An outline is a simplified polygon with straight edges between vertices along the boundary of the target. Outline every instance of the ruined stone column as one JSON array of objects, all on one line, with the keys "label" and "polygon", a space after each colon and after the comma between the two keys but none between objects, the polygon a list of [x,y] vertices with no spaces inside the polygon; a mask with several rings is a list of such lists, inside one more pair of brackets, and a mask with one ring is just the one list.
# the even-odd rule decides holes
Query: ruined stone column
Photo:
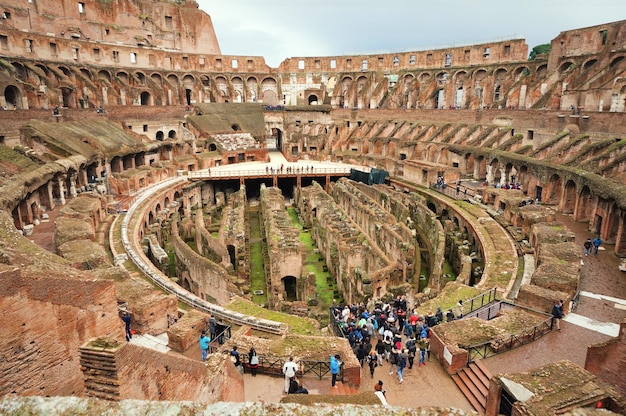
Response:
[{"label": "ruined stone column", "polygon": [[66,176],[64,175],[57,179],[58,183],[60,204],[65,206],[66,202],[65,193],[66,191],[65,186],[65,182]]},{"label": "ruined stone column", "polygon": [[75,173],[69,177],[69,185],[70,183],[69,190],[69,195],[71,198],[75,198],[77,196],[76,183],[77,174]]}]

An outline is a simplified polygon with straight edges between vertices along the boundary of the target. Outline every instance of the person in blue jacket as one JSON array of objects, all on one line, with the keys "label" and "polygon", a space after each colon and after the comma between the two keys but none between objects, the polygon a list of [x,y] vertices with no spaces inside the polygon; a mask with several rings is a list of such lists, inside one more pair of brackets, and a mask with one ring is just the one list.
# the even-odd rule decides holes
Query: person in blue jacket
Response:
[{"label": "person in blue jacket", "polygon": [[330,357],[330,370],[332,377],[331,387],[336,388],[336,383],[337,375],[338,375],[341,363],[340,362],[340,356],[341,355],[337,354],[335,355]]},{"label": "person in blue jacket", "polygon": [[199,342],[201,350],[201,357],[203,362],[206,362],[206,359],[208,355],[209,349],[210,339],[207,335],[205,330],[202,330],[202,331],[199,338]]},{"label": "person in blue jacket", "polygon": [[596,237],[593,241],[593,245],[594,249],[593,254],[596,255],[598,254],[598,250],[601,244],[602,244],[602,239],[601,241],[600,236],[596,236]]}]

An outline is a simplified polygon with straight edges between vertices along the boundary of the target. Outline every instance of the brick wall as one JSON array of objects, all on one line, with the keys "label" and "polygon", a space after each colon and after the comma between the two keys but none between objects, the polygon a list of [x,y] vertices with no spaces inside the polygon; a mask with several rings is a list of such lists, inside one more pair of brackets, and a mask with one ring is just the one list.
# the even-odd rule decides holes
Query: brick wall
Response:
[{"label": "brick wall", "polygon": [[[436,332],[436,327],[434,327],[430,342],[431,346],[431,353],[439,362],[446,371],[450,374],[454,374],[467,365],[468,355],[468,351],[454,346],[446,345]],[[445,356],[451,357],[450,361],[449,363]],[[444,354],[446,347],[450,355],[446,353]]]},{"label": "brick wall", "polygon": [[623,374],[626,374],[626,320],[620,324],[619,336],[615,338],[602,343],[596,344],[588,347],[586,359],[584,368],[605,381],[616,386],[626,397],[626,379]]}]

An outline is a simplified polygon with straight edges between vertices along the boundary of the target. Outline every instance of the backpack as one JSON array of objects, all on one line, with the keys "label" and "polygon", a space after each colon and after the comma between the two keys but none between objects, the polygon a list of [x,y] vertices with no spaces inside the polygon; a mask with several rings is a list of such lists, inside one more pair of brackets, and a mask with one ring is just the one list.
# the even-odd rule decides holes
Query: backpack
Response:
[{"label": "backpack", "polygon": [[398,364],[397,365],[402,368],[405,367],[406,367],[406,360],[403,356],[399,356],[398,360]]}]

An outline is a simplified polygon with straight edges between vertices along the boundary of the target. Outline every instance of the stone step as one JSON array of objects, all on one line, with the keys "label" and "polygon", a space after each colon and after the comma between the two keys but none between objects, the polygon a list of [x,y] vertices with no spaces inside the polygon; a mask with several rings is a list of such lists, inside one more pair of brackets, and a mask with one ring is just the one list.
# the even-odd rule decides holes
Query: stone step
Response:
[{"label": "stone step", "polygon": [[480,403],[484,406],[486,403],[486,399],[488,392],[488,388],[484,386],[477,376],[470,370],[464,368],[460,370],[457,374],[461,379],[464,383],[468,389]]},{"label": "stone step", "polygon": [[481,403],[477,401],[474,395],[469,390],[458,375],[454,374],[456,375],[452,375],[452,378],[455,383],[463,393],[473,407],[479,412],[484,413],[485,409]]},{"label": "stone step", "polygon": [[482,361],[483,360],[476,360],[472,363],[476,365],[488,380],[491,380],[492,376],[491,372],[489,371]]},{"label": "stone step", "polygon": [[338,380],[336,384],[337,388],[331,388],[330,394],[333,395],[353,395],[359,393],[358,389],[346,383],[343,383],[339,381]]},{"label": "stone step", "polygon": [[469,367],[475,376],[486,389],[488,390],[490,382],[490,378],[483,371],[475,362],[470,362]]}]

